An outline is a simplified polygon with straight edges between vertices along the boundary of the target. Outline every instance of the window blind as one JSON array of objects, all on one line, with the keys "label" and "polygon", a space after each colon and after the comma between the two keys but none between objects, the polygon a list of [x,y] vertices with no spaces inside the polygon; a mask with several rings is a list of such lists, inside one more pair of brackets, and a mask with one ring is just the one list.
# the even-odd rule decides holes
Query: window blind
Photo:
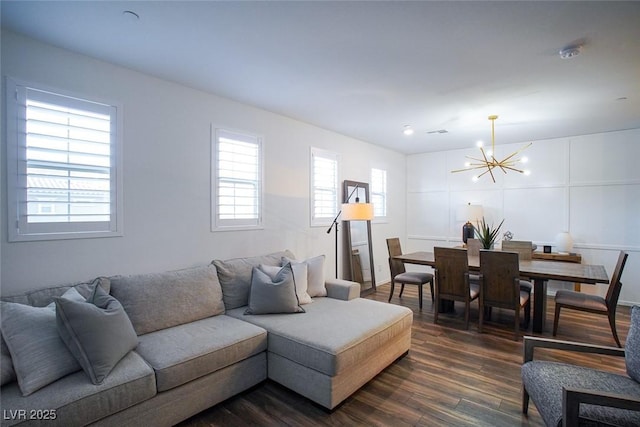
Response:
[{"label": "window blind", "polygon": [[10,226],[9,235],[10,241],[31,240],[42,240],[121,235],[121,187],[121,164],[119,160],[119,124],[116,106],[65,95],[18,83],[7,78],[7,110],[8,204],[10,216],[16,215],[15,227]]},{"label": "window blind", "polygon": [[338,162],[337,155],[316,150],[312,152],[312,224],[315,220],[322,219],[332,219],[337,214],[338,194]]},{"label": "window blind", "polygon": [[260,224],[261,218],[260,210],[261,200],[261,139],[256,136],[241,134],[220,129],[217,129],[216,134],[216,214],[216,226],[256,226]]}]

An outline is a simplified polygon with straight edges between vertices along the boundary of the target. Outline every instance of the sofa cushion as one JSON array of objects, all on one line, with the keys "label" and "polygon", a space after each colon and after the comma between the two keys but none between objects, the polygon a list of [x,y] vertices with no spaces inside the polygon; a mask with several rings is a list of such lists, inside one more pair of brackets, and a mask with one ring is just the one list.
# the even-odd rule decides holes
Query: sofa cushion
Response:
[{"label": "sofa cushion", "polygon": [[[580,366],[548,361],[537,361],[533,360],[524,364],[521,369],[522,379],[530,396],[544,421],[547,426],[562,426],[562,410],[563,388],[578,388],[602,392],[615,393],[640,398],[640,384],[627,376],[592,369]],[[632,411],[594,405],[585,404],[580,407],[580,418],[586,418],[603,422],[607,425],[630,426],[640,426],[640,411]]]},{"label": "sofa cushion", "polygon": [[300,306],[296,292],[296,285],[292,268],[289,262],[283,267],[279,268],[273,279],[259,267],[253,267],[251,288],[249,296],[248,307],[244,314],[294,313],[305,312]]},{"label": "sofa cushion", "polygon": [[[80,370],[80,366],[59,336],[56,321],[55,305],[53,303],[46,307],[33,307],[22,304],[2,301],[1,306],[2,334],[9,349],[20,389],[24,397],[28,395],[66,375]],[[71,289],[77,295],[82,298],[75,290]]]},{"label": "sofa cushion", "polygon": [[217,270],[218,276],[223,293],[224,303],[227,310],[247,305],[251,283],[252,269],[261,264],[276,266],[280,266],[282,257],[294,258],[294,254],[287,250],[286,251],[278,252],[261,256],[212,261]]},{"label": "sofa cushion", "polygon": [[37,307],[43,307],[52,303],[56,297],[59,297],[71,288],[75,288],[84,298],[88,297],[95,284],[99,284],[108,294],[111,287],[109,278],[103,277],[99,277],[88,282],[80,282],[57,286],[31,291],[21,295],[1,297],[3,301],[16,302]]},{"label": "sofa cushion", "polygon": [[162,273],[156,273],[127,276],[116,276],[111,278],[111,294],[121,303],[128,315],[137,334],[140,335],[225,313],[222,298],[222,293],[214,265],[199,267]]},{"label": "sofa cushion", "polygon": [[313,304],[305,306],[306,312],[293,317],[279,314],[257,315],[244,315],[244,309],[229,310],[228,315],[245,320],[266,329],[269,335],[268,350],[295,362],[330,376],[334,376],[343,371],[357,364],[364,363],[374,350],[410,328],[412,323],[412,311],[408,308],[360,298],[349,301],[337,300],[325,297],[315,299]]},{"label": "sofa cushion", "polygon": [[139,345],[136,351],[152,366],[156,373],[157,387],[159,392],[171,389],[267,350],[267,334],[265,330],[254,325],[223,315],[201,320],[161,330],[141,336]]},{"label": "sofa cushion", "polygon": [[[304,263],[290,263],[293,271],[295,283],[296,293],[300,305],[308,304],[314,302],[307,292],[308,284],[308,265]],[[282,267],[260,264],[260,269],[265,273],[273,280],[280,271]],[[285,262],[283,266],[287,263]]]},{"label": "sofa cushion", "polygon": [[101,287],[96,285],[88,298],[78,300],[64,295],[56,299],[56,316],[59,334],[71,352],[89,377],[93,384],[100,384],[122,358],[137,346],[138,338],[129,319],[122,306],[116,299],[105,292]]},{"label": "sofa cushion", "polygon": [[629,332],[625,344],[625,361],[627,374],[636,381],[640,383],[640,306],[633,306],[631,310],[631,319]]},{"label": "sofa cushion", "polygon": [[[2,388],[2,409],[6,411],[19,409],[39,411],[47,410],[55,412],[55,419],[42,421],[39,425],[54,426],[84,426],[144,401],[156,395],[155,378],[153,370],[136,352],[129,352],[116,366],[108,377],[99,385],[95,385],[90,382],[84,372],[78,372],[66,376],[26,397],[21,396],[17,383],[9,384]],[[23,421],[17,417],[12,420],[3,419],[2,425],[10,426]]]},{"label": "sofa cushion", "polygon": [[307,265],[308,270],[307,283],[308,281],[307,291],[310,297],[322,297],[327,296],[327,291],[325,287],[325,278],[324,269],[325,255],[321,255],[300,261],[296,260],[292,257],[287,257],[283,258],[283,262],[291,262],[292,264],[301,263]]}]

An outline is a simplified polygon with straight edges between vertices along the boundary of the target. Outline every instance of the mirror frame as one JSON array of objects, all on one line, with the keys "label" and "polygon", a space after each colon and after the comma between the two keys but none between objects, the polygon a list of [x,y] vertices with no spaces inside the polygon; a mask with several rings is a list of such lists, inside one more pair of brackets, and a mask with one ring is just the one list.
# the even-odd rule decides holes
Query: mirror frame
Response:
[{"label": "mirror frame", "polygon": [[[343,183],[343,199],[344,203],[348,203],[349,196],[357,185],[358,191],[353,197],[360,196],[360,201],[364,203],[370,203],[369,184],[350,180],[345,180]],[[371,228],[371,221],[367,219],[366,223],[370,266],[371,278],[371,287],[364,289],[364,282],[360,283],[361,287],[361,296],[367,295],[376,291],[375,270],[375,266],[373,258],[373,254]],[[352,254],[352,242],[351,221],[342,221],[346,223],[345,232],[346,238],[345,255],[349,268],[348,270],[349,274],[348,280],[352,280],[356,277],[354,264]],[[362,200],[360,188],[364,190],[364,200]]]}]

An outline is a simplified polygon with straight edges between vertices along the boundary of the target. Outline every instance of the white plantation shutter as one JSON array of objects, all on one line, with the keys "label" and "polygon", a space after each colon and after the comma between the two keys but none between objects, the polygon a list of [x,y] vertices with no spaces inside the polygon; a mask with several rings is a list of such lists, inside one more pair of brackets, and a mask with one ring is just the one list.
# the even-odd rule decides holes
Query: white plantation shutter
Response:
[{"label": "white plantation shutter", "polygon": [[311,155],[311,190],[312,194],[311,203],[311,225],[330,225],[331,220],[336,216],[338,203],[338,155],[334,153],[329,152],[312,148]]},{"label": "white plantation shutter", "polygon": [[261,138],[253,135],[248,135],[216,128],[215,133],[215,156],[213,160],[215,166],[214,199],[214,220],[213,229],[219,229],[256,227],[261,226],[262,184],[261,149]]},{"label": "white plantation shutter", "polygon": [[374,216],[377,218],[383,218],[387,216],[386,202],[387,196],[387,174],[386,170],[371,168],[371,201],[374,207]]},{"label": "white plantation shutter", "polygon": [[10,180],[13,190],[10,196],[10,212],[17,214],[16,224],[9,236],[16,240],[92,237],[118,235],[118,209],[119,201],[117,160],[117,107],[57,94],[9,82],[7,94],[12,104],[8,109],[8,123],[10,139],[9,159],[15,155],[16,163],[11,162]]}]

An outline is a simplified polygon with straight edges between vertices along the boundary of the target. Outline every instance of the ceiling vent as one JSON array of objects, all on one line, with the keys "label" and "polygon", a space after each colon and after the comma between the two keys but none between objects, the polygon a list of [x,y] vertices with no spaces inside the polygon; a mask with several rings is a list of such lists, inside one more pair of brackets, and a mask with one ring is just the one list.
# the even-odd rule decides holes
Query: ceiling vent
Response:
[{"label": "ceiling vent", "polygon": [[438,130],[428,131],[427,134],[444,134],[449,132],[445,129],[442,129]]}]

